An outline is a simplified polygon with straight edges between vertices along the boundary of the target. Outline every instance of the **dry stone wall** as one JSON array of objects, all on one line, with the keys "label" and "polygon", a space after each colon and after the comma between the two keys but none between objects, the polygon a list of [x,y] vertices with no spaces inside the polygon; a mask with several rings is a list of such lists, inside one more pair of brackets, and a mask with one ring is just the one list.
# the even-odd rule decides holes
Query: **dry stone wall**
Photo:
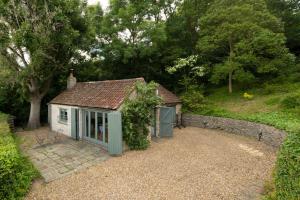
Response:
[{"label": "dry stone wall", "polygon": [[224,130],[224,131],[236,134],[248,136],[257,138],[257,139],[275,147],[279,147],[282,143],[287,133],[285,131],[279,130],[271,126],[266,125],[257,123],[240,120],[237,120],[226,118],[207,116],[187,114],[183,114],[183,124],[186,126],[190,126],[204,128]]}]

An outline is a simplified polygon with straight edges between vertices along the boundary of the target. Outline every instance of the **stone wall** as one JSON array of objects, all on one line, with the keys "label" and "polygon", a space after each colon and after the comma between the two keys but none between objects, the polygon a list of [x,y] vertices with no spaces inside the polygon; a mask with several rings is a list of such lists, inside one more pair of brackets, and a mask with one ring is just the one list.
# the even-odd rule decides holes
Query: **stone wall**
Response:
[{"label": "stone wall", "polygon": [[224,131],[232,133],[237,134],[254,137],[272,146],[279,147],[283,141],[286,135],[286,132],[277,129],[271,126],[261,124],[257,123],[240,120],[236,120],[227,118],[216,117],[196,115],[188,114],[183,114],[183,124],[186,126],[190,126],[204,128],[224,130]]}]

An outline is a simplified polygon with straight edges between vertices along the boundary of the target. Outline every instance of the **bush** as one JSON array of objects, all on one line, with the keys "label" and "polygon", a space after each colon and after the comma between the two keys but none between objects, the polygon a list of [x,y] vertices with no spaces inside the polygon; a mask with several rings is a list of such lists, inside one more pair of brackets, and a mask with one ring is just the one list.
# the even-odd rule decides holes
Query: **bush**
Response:
[{"label": "bush", "polygon": [[130,149],[140,150],[145,149],[149,146],[148,136],[149,134],[149,127],[153,121],[154,117],[153,115],[155,107],[160,104],[160,97],[157,96],[156,93],[157,84],[152,82],[148,84],[142,83],[138,83],[136,86],[136,90],[137,96],[133,99],[127,99],[124,106],[122,110],[122,117],[123,137]]},{"label": "bush", "polygon": [[265,101],[264,103],[267,105],[275,105],[280,103],[281,102],[281,98],[279,97],[273,97],[275,98],[271,98]]},{"label": "bush", "polygon": [[243,95],[243,98],[248,100],[252,100],[254,97],[254,95],[250,94],[249,95],[246,91]]},{"label": "bush", "polygon": [[290,133],[281,148],[277,161],[275,176],[275,190],[276,198],[280,200],[299,200],[300,196],[300,130],[296,133]]},{"label": "bush", "polygon": [[281,101],[281,105],[285,108],[289,109],[293,109],[299,107],[300,107],[300,94],[294,94],[296,95],[291,95],[286,97]]},{"label": "bush", "polygon": [[272,84],[265,84],[264,87],[263,94],[269,94],[280,93],[284,93],[289,92],[289,87],[283,87],[282,85]]},{"label": "bush", "polygon": [[29,161],[28,159],[22,156],[18,148],[16,143],[9,130],[8,125],[2,115],[0,118],[0,199],[22,199],[28,190],[30,186],[33,179],[38,176],[38,172]]},{"label": "bush", "polygon": [[204,104],[204,97],[203,93],[201,89],[196,87],[190,87],[186,92],[181,95],[181,99],[183,104],[184,109],[189,111],[193,111],[198,110],[202,108],[203,108]]}]

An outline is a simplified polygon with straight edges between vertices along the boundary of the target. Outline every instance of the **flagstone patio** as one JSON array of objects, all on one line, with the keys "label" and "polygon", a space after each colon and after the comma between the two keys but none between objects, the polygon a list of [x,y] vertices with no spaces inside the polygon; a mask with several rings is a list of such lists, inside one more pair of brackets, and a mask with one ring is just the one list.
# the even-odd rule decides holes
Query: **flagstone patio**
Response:
[{"label": "flagstone patio", "polygon": [[[27,145],[23,150],[29,157],[33,163],[37,168],[47,183],[60,178],[64,176],[89,167],[97,164],[108,159],[109,157],[108,153],[102,149],[98,146],[84,141],[76,141],[70,138],[62,136],[58,141],[53,142],[49,142],[41,145],[36,143],[29,146]],[[35,136],[29,132],[21,132],[21,137],[24,138],[23,143],[24,144],[26,140],[35,140]],[[40,130],[35,132],[35,134],[44,135],[48,135],[47,130],[49,133],[49,128],[43,128]]]}]

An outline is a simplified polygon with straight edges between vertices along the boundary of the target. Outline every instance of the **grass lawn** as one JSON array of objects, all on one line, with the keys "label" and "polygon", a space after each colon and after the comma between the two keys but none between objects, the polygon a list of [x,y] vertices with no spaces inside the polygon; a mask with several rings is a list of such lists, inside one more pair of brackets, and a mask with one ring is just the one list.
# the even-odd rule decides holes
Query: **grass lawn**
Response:
[{"label": "grass lawn", "polygon": [[[237,91],[231,94],[227,93],[227,88],[222,88],[211,90],[210,95],[206,96],[206,103],[202,109],[194,112],[194,113],[198,114],[241,119],[271,125],[289,132],[293,132],[300,129],[300,109],[292,108],[294,109],[288,109],[283,107],[282,102],[288,97],[296,94],[300,94],[300,83],[294,83],[296,84],[278,85],[273,85],[272,87],[260,89],[244,90]],[[242,96],[246,92],[249,94],[253,95],[253,99],[247,99]]]}]

